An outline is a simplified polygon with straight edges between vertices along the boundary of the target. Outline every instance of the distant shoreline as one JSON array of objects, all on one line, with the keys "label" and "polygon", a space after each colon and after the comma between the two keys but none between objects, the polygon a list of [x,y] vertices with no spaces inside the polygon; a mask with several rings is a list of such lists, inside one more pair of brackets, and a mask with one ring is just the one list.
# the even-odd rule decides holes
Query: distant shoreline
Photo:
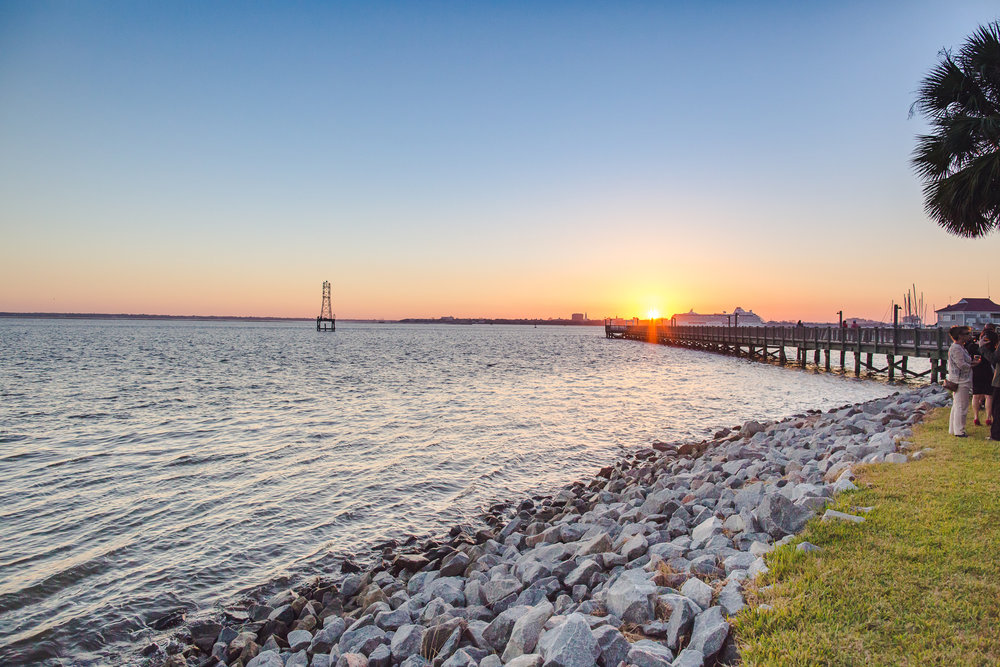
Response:
[{"label": "distant shoreline", "polygon": [[[315,318],[303,317],[252,316],[220,316],[105,313],[30,313],[0,312],[0,318],[17,319],[79,319],[112,320],[213,321],[278,322],[312,322]],[[466,325],[473,324],[587,326],[603,326],[603,320],[593,320],[575,321],[566,319],[492,318],[438,318],[434,319],[412,318],[397,320],[374,318],[365,319],[338,318],[339,322],[394,324],[443,324]]]}]

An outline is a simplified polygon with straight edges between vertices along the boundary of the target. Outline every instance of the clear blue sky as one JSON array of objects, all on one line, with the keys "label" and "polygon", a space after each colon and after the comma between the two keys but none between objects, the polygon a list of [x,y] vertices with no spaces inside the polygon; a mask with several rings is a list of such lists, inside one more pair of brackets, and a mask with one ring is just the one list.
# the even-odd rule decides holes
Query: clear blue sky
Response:
[{"label": "clear blue sky", "polygon": [[586,310],[591,316],[751,307],[767,318],[835,319],[835,311],[879,318],[913,281],[938,308],[962,296],[985,296],[997,238],[971,241],[949,237],[926,218],[908,158],[924,122],[907,116],[915,90],[942,47],[957,47],[978,25],[1000,17],[996,2],[388,3],[50,3],[0,1],[0,310],[316,315],[321,281],[332,280],[339,317],[394,317],[451,315],[548,316]]}]

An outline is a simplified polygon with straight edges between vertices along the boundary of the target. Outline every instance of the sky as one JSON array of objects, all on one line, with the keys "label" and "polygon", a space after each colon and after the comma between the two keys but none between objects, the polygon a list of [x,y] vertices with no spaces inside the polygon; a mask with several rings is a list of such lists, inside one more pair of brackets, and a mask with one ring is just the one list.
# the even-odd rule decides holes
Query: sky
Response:
[{"label": "sky", "polygon": [[910,156],[926,121],[909,113],[917,88],[944,48],[957,48],[978,25],[1000,18],[997,2],[383,2],[0,2],[0,311],[316,317],[324,279],[331,281],[337,318],[476,317],[593,317],[730,311],[738,305],[773,320],[836,321],[838,315],[891,320],[890,304],[915,284],[930,311],[966,297],[1000,296],[996,234],[975,241],[950,236],[927,217]]}]

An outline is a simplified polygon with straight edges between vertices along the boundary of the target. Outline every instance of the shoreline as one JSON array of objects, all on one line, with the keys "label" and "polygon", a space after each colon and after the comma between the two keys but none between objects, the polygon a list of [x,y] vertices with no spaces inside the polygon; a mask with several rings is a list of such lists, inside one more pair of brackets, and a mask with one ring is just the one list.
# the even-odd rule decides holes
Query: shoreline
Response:
[{"label": "shoreline", "polygon": [[701,443],[658,443],[629,453],[587,481],[576,481],[551,495],[492,505],[481,518],[481,526],[454,526],[445,537],[385,544],[373,567],[364,569],[346,559],[339,577],[319,578],[296,591],[287,590],[226,611],[224,621],[196,621],[180,630],[165,646],[151,644],[141,651],[152,665],[287,665],[371,667],[442,665],[449,667],[556,664],[575,651],[571,664],[616,667],[620,659],[647,667],[725,661],[736,657],[726,618],[743,608],[742,582],[767,569],[762,556],[797,532],[838,491],[851,488],[850,468],[854,463],[906,460],[896,449],[926,412],[947,402],[947,394],[933,384],[827,411],[809,411],[766,424],[750,421],[737,430],[724,429]]}]

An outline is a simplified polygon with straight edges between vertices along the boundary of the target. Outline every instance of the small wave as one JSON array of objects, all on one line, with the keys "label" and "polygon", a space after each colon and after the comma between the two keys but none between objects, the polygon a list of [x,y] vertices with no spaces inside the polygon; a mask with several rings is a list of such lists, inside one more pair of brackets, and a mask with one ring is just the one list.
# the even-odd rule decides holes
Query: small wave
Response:
[{"label": "small wave", "polygon": [[229,460],[240,459],[245,457],[246,453],[218,453],[201,455],[189,454],[184,454],[164,464],[167,467],[187,466],[204,464],[217,463]]},{"label": "small wave", "polygon": [[103,412],[99,412],[97,413],[87,413],[72,415],[70,415],[66,418],[71,419],[95,419],[113,416],[109,413]]}]

